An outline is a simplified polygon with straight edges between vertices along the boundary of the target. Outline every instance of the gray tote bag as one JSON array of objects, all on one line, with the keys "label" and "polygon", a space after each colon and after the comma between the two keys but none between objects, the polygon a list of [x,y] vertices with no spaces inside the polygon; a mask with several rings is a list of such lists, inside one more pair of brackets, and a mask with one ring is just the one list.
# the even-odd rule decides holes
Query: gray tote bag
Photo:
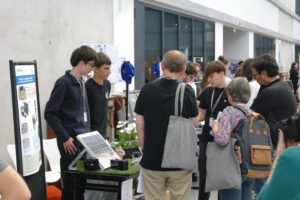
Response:
[{"label": "gray tote bag", "polygon": [[[241,189],[241,177],[240,166],[235,153],[234,146],[236,139],[232,137],[230,141],[224,148],[220,146],[214,142],[210,142],[207,144],[206,157],[207,155],[206,168],[206,175],[205,192],[207,192],[215,190],[230,189],[230,188]],[[237,123],[235,118],[236,116],[234,108],[232,107],[232,113],[230,121],[231,121],[232,127],[235,127]]]},{"label": "gray tote bag", "polygon": [[[163,157],[161,167],[164,168],[177,168],[189,170],[194,170],[197,165],[197,158],[196,154],[197,148],[197,139],[194,127],[191,119],[184,118],[181,116],[183,107],[184,94],[185,88],[185,83],[180,83],[177,88],[175,98],[175,116],[170,116],[169,121],[165,143]],[[180,103],[180,113],[178,110],[178,103]],[[179,92],[180,94],[180,102],[179,99]]]},{"label": "gray tote bag", "polygon": [[236,140],[232,138],[229,143],[224,147],[220,146],[214,142],[208,142],[206,154],[207,156],[206,167],[207,171],[206,175],[205,192],[207,192],[215,190],[230,189],[230,188],[241,189],[241,174],[239,164],[235,154],[234,148],[234,144]]}]

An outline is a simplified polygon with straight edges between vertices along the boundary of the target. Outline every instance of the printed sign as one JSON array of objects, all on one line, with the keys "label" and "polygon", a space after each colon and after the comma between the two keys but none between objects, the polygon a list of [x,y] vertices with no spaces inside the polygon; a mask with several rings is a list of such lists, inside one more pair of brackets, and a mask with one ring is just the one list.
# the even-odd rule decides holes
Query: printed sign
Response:
[{"label": "printed sign", "polygon": [[14,78],[15,82],[12,81],[12,88],[15,87],[15,90],[12,90],[13,94],[14,108],[15,126],[16,137],[19,141],[18,143],[16,139],[16,145],[19,145],[21,155],[17,155],[21,158],[22,176],[28,176],[38,172],[42,163],[41,148],[41,140],[39,130],[39,117],[36,79],[35,66],[34,64],[22,65],[14,64],[12,69]]}]

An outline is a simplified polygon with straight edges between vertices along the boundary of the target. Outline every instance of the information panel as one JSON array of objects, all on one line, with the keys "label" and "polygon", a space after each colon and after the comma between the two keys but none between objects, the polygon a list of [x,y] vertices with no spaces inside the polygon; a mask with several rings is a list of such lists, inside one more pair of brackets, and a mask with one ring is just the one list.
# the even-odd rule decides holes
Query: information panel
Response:
[{"label": "information panel", "polygon": [[45,199],[46,193],[44,162],[43,161],[42,133],[40,115],[40,108],[38,86],[36,61],[24,62],[9,61],[10,68],[12,99],[14,122],[15,138],[17,169],[18,171],[23,177],[28,186],[31,191],[33,200]]},{"label": "information panel", "polygon": [[17,148],[17,162],[19,159],[18,168],[21,168],[21,173],[24,177],[38,172],[40,168],[42,163],[41,144],[40,121],[39,116],[37,87],[36,76],[36,62],[28,63],[19,63],[10,61],[13,104],[14,114],[16,147]]}]

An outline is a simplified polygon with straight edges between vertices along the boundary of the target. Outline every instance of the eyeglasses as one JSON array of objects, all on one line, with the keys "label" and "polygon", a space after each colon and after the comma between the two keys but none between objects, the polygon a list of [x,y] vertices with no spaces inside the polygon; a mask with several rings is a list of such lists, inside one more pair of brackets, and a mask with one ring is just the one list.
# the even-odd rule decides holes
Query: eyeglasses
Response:
[{"label": "eyeglasses", "polygon": [[90,67],[92,69],[94,66],[95,68],[95,63],[87,63]]}]

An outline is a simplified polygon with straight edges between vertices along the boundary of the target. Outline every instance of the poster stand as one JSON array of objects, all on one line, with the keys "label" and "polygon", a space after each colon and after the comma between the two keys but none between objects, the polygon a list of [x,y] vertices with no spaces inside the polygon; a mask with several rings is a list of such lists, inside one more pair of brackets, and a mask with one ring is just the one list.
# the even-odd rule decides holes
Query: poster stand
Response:
[{"label": "poster stand", "polygon": [[17,171],[23,178],[27,184],[32,194],[32,200],[46,199],[46,193],[45,174],[44,163],[41,122],[40,105],[39,97],[38,80],[36,61],[20,62],[9,60],[10,69],[11,87],[14,124],[15,142],[16,149]]}]

